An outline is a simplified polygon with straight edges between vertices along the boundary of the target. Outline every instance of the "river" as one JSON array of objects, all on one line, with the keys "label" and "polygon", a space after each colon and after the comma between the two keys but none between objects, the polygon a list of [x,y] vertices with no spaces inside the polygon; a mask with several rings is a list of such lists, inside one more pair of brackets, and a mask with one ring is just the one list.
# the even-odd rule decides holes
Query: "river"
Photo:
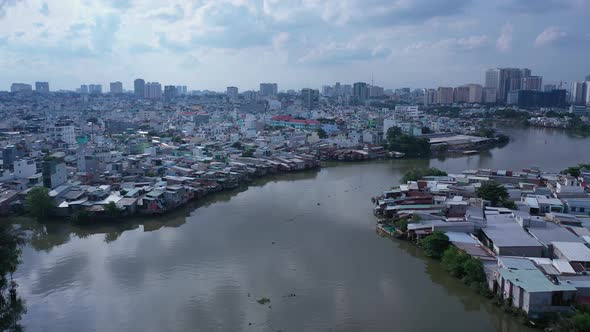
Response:
[{"label": "river", "polygon": [[[505,129],[512,139],[508,145],[473,156],[424,160],[396,160],[328,165],[320,170],[276,176],[256,181],[250,187],[215,195],[165,217],[126,221],[119,224],[84,228],[55,223],[43,227],[24,219],[18,219],[33,230],[33,241],[23,250],[22,263],[15,274],[20,296],[25,299],[28,311],[21,321],[28,331],[404,331],[530,331],[491,303],[445,273],[439,263],[426,258],[412,245],[379,237],[376,233],[370,197],[396,184],[405,171],[415,167],[432,166],[455,172],[470,168],[491,168],[514,169],[535,165],[547,170],[559,170],[589,159],[590,143],[559,130],[531,129]],[[263,306],[256,301],[263,297],[271,300]]]}]

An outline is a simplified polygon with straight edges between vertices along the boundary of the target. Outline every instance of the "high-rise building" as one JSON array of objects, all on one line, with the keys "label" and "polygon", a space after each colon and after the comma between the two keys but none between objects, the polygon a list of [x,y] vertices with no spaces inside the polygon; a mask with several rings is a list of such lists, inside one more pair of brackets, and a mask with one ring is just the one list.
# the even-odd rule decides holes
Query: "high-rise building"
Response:
[{"label": "high-rise building", "polygon": [[529,76],[521,78],[521,89],[526,90],[528,90],[541,91],[542,87],[542,76]]},{"label": "high-rise building", "polygon": [[436,90],[434,89],[425,89],[424,94],[424,106],[429,106],[437,103],[437,99]]},{"label": "high-rise building", "polygon": [[511,91],[521,90],[522,78],[525,77],[529,77],[531,74],[531,70],[526,68],[496,68],[492,69],[488,69],[485,74],[485,88],[497,88],[498,100],[506,101],[507,93]]},{"label": "high-rise building", "polygon": [[145,81],[142,79],[136,79],[134,82],[134,91],[135,97],[140,98],[144,98],[146,94],[145,87]]},{"label": "high-rise building", "polygon": [[32,86],[31,84],[21,83],[12,83],[11,88],[11,92],[19,92],[32,91]]},{"label": "high-rise building", "polygon": [[590,75],[586,75],[585,77],[585,81],[588,81],[586,82],[590,81]]},{"label": "high-rise building", "polygon": [[278,91],[278,88],[277,83],[260,83],[260,91],[259,89],[260,96],[264,97],[269,96],[273,96],[277,95]]},{"label": "high-rise building", "polygon": [[123,87],[122,82],[116,81],[118,82],[114,82],[110,83],[110,92],[113,94],[122,94],[123,92]]},{"label": "high-rise building", "polygon": [[80,89],[80,93],[83,94],[88,94],[89,92],[89,90],[88,85],[81,85]]},{"label": "high-rise building", "polygon": [[342,89],[341,84],[340,82],[336,82],[336,84],[334,86],[334,90],[333,94],[336,98],[337,97],[342,95]]},{"label": "high-rise building", "polygon": [[242,94],[244,98],[244,100],[248,102],[252,102],[256,100],[257,98],[257,94],[255,91],[249,90],[248,91],[244,91]]},{"label": "high-rise building", "polygon": [[535,91],[529,90],[523,90],[515,91],[510,93],[511,97],[516,96],[516,104],[520,107],[566,107],[566,90],[557,89],[550,92]]},{"label": "high-rise building", "polygon": [[145,84],[145,98],[150,99],[157,100],[161,99],[162,95],[162,88],[160,83],[156,82],[149,82]]},{"label": "high-rise building", "polygon": [[571,95],[571,103],[575,105],[584,105],[586,104],[588,85],[587,83],[590,83],[590,82],[573,82],[572,84]]},{"label": "high-rise building", "polygon": [[385,88],[373,85],[372,85],[369,90],[369,96],[372,97],[379,97],[384,95],[384,89]]},{"label": "high-rise building", "polygon": [[585,82],[586,89],[585,96],[585,102],[587,106],[590,106],[590,80],[589,80]]},{"label": "high-rise building", "polygon": [[303,107],[309,110],[315,109],[319,107],[319,90],[315,89],[305,88],[301,90],[301,98]]},{"label": "high-rise building", "polygon": [[369,95],[369,90],[366,83],[362,82],[357,82],[353,84],[352,90],[352,95],[354,99],[355,102],[362,104],[368,99]]},{"label": "high-rise building", "polygon": [[88,90],[90,94],[102,94],[102,85],[98,84],[91,84],[88,86]]},{"label": "high-rise building", "polygon": [[176,87],[177,93],[179,96],[182,95],[187,95],[187,86],[185,85],[177,85]]},{"label": "high-rise building", "polygon": [[35,82],[35,89],[37,92],[44,93],[48,93],[50,92],[49,87],[49,83],[47,82]]},{"label": "high-rise building", "polygon": [[176,86],[168,85],[164,87],[164,96],[165,100],[169,101],[173,99],[178,96],[178,91]]},{"label": "high-rise building", "polygon": [[543,91],[545,92],[549,92],[557,89],[557,86],[554,84],[545,84],[543,87]]},{"label": "high-rise building", "polygon": [[454,90],[452,87],[439,87],[437,90],[437,104],[453,104]]},{"label": "high-rise building", "polygon": [[233,101],[238,100],[239,90],[238,88],[234,86],[231,86],[226,88],[226,94],[229,99]]},{"label": "high-rise building", "polygon": [[454,88],[453,93],[453,101],[456,103],[467,103],[469,100],[469,87],[465,86],[460,86],[462,87],[458,87]]},{"label": "high-rise building", "polygon": [[464,87],[468,88],[468,95],[467,102],[470,103],[480,103],[482,102],[483,90],[482,86],[479,84],[466,84],[468,85],[464,85]]},{"label": "high-rise building", "polygon": [[492,87],[486,87],[482,89],[482,102],[488,104],[493,104],[497,103],[497,89]]}]

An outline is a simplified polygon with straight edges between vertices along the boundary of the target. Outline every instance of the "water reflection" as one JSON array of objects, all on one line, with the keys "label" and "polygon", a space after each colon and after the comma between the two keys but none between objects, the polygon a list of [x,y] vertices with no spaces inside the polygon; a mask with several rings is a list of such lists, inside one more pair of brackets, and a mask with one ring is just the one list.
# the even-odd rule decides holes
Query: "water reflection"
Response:
[{"label": "water reflection", "polygon": [[249,189],[259,187],[278,182],[293,182],[317,177],[318,169],[286,174],[278,174],[255,180],[248,185],[244,185],[232,190],[215,193],[200,200],[192,202],[164,216],[145,216],[129,218],[104,224],[74,224],[67,221],[53,221],[40,223],[33,219],[25,217],[11,218],[11,223],[16,224],[28,232],[30,245],[36,250],[49,252],[53,247],[61,245],[70,241],[72,236],[82,239],[98,234],[104,234],[104,242],[109,243],[115,241],[126,231],[135,230],[141,227],[146,232],[156,231],[165,228],[177,228],[186,223],[187,219],[194,210],[200,208],[205,208],[215,203],[228,202],[233,198]]},{"label": "water reflection", "polygon": [[[438,167],[454,172],[476,167],[517,168],[532,164],[557,168],[581,162],[580,157],[590,154],[590,145],[555,132],[545,145],[541,130],[514,132],[513,143],[479,155],[433,159],[348,163],[327,163],[321,171],[288,174],[255,181],[251,186],[216,194],[163,217],[138,218],[106,225],[74,225],[59,223],[40,225],[22,219],[17,221],[30,230],[33,239],[23,254],[23,262],[16,274],[29,310],[23,322],[29,330],[57,331],[74,330],[110,331],[115,330],[154,331],[303,330],[378,331],[393,329],[407,331],[451,330],[456,331],[528,331],[514,320],[443,271],[438,263],[425,259],[415,247],[376,237],[370,197],[396,184],[404,172],[417,167]],[[575,143],[579,153],[567,153],[551,161],[537,151],[558,149]],[[255,301],[263,297],[271,298],[271,304],[261,305]]]}]

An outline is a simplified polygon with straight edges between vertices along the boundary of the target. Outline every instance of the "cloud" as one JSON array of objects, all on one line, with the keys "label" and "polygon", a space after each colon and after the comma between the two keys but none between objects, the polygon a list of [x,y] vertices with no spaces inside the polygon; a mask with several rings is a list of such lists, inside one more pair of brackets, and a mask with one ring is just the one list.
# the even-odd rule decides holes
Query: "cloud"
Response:
[{"label": "cloud", "polygon": [[476,36],[472,36],[463,38],[450,38],[444,39],[434,42],[421,41],[410,44],[403,49],[405,53],[417,53],[435,50],[458,51],[469,51],[485,47],[489,45],[489,37],[485,35],[480,35]]},{"label": "cloud", "polygon": [[496,47],[499,51],[504,52],[510,51],[513,38],[513,28],[511,24],[507,23],[502,27],[500,35],[496,41]]},{"label": "cloud", "polygon": [[422,23],[430,18],[458,15],[473,1],[469,0],[447,0],[443,1],[435,0],[351,0],[329,1],[307,0],[263,0],[262,12],[275,21],[285,24],[295,24],[302,19],[310,20],[309,16],[318,16],[325,23],[333,25],[358,24],[366,26],[392,26],[413,23]]},{"label": "cloud", "polygon": [[547,45],[552,44],[562,39],[567,36],[567,33],[558,27],[553,26],[547,28],[537,36],[534,43],[536,47],[542,47]]},{"label": "cloud", "polygon": [[531,14],[539,14],[560,11],[580,9],[585,7],[588,8],[590,4],[589,0],[501,0],[498,7],[502,10],[512,13]]},{"label": "cloud", "polygon": [[43,16],[48,16],[49,14],[49,7],[47,2],[43,2],[43,3],[39,11]]},{"label": "cloud", "polygon": [[275,49],[280,49],[284,47],[286,43],[290,40],[290,34],[286,32],[280,32],[276,34],[275,34],[272,39],[272,44]]},{"label": "cloud", "polygon": [[168,23],[173,23],[182,20],[184,17],[184,11],[183,7],[178,4],[171,8],[166,8],[160,9],[148,15],[148,18],[152,19],[156,19],[164,21]]},{"label": "cloud", "polygon": [[103,2],[113,8],[125,10],[126,9],[128,9],[132,7],[132,0],[103,0]]},{"label": "cloud", "polygon": [[112,51],[113,44],[121,23],[119,15],[114,14],[108,14],[96,17],[94,26],[90,28],[90,35],[92,43],[94,50],[98,53],[107,53]]},{"label": "cloud", "polygon": [[23,1],[21,0],[0,0],[0,19],[4,17],[6,15],[6,11],[8,7],[13,6],[18,3]]},{"label": "cloud", "polygon": [[368,41],[362,38],[358,38],[348,42],[335,42],[335,41],[324,43],[306,53],[296,61],[299,64],[307,64],[330,65],[346,64],[351,62],[381,59],[385,58],[391,54],[391,50],[381,45],[374,46]]}]

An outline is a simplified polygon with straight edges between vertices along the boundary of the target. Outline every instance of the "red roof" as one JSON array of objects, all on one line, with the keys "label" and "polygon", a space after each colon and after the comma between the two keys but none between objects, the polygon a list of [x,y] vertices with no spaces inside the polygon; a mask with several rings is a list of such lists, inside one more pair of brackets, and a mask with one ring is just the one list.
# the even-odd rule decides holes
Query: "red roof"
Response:
[{"label": "red roof", "polygon": [[271,120],[276,121],[281,121],[293,123],[297,123],[307,125],[319,125],[320,123],[319,121],[315,120],[313,120],[295,119],[288,115],[279,115],[271,117]]}]

